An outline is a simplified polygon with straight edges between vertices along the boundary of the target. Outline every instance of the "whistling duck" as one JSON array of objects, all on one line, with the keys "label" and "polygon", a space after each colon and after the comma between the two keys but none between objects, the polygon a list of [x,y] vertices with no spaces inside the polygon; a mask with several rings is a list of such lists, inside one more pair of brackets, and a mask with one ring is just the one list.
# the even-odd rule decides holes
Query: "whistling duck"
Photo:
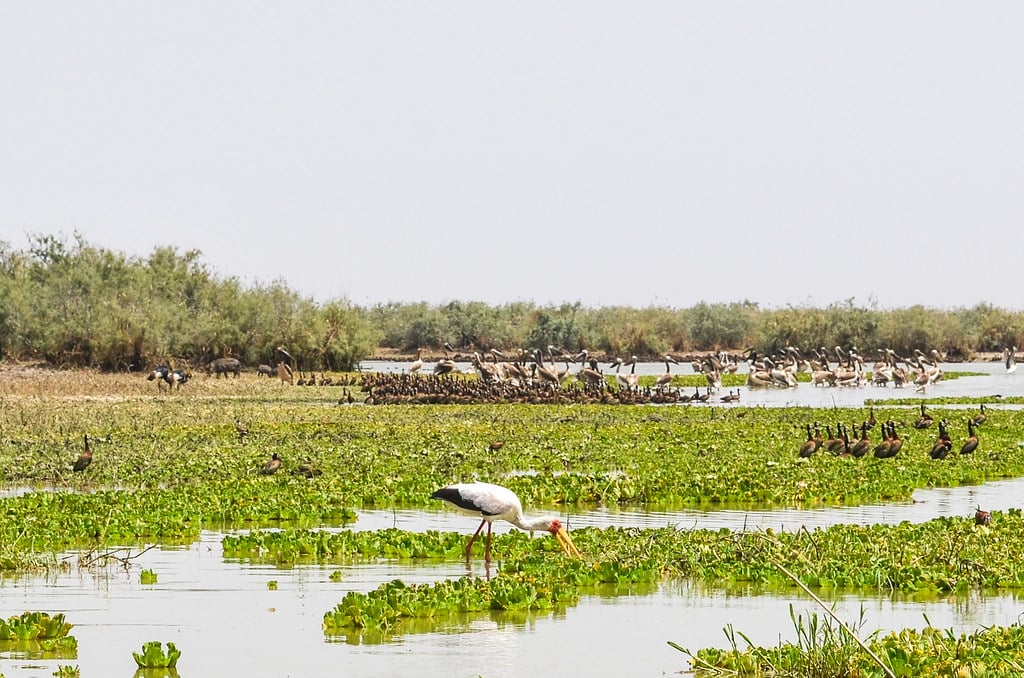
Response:
[{"label": "whistling duck", "polygon": [[282,465],[282,461],[278,453],[274,452],[271,458],[264,464],[260,470],[260,474],[269,475],[276,473]]},{"label": "whistling duck", "polygon": [[983,402],[980,406],[980,413],[971,420],[976,427],[984,424],[987,419],[986,405]]},{"label": "whistling duck", "polygon": [[968,431],[969,435],[967,439],[963,444],[960,450],[960,454],[969,454],[974,452],[978,446],[979,440],[976,434],[973,421],[968,419]]},{"label": "whistling duck", "polygon": [[925,404],[922,402],[920,405],[920,415],[914,424],[914,427],[918,429],[925,429],[930,427],[935,422],[932,416],[926,412]]},{"label": "whistling duck", "polygon": [[818,447],[818,443],[812,436],[810,423],[805,425],[807,437],[806,441],[802,444],[799,450],[799,457],[806,458],[812,456]]},{"label": "whistling duck", "polygon": [[87,433],[84,436],[84,450],[78,457],[73,466],[73,471],[78,472],[84,471],[88,467],[92,460],[93,456],[90,445],[90,439]]}]

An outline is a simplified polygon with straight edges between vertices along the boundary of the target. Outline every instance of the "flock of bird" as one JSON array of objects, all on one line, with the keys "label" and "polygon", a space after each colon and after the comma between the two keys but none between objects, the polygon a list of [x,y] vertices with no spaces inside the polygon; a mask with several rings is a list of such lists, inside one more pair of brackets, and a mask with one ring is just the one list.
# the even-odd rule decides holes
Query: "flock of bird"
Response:
[{"label": "flock of bird", "polygon": [[695,388],[691,394],[678,388],[652,387],[620,388],[616,390],[577,380],[565,385],[541,381],[502,381],[466,378],[462,375],[446,375],[382,373],[365,374],[360,385],[365,394],[364,404],[371,405],[411,404],[468,404],[497,403],[562,404],[662,404],[723,402],[734,403],[740,400],[739,390],[716,396],[710,387],[703,389]]},{"label": "flock of bird", "polygon": [[[897,422],[890,420],[881,423],[879,440],[875,444],[868,435],[877,425],[874,409],[870,408],[868,417],[858,425],[847,426],[842,422],[837,422],[834,434],[830,425],[826,425],[823,438],[819,422],[805,424],[806,437],[798,451],[798,457],[809,458],[820,450],[839,456],[860,458],[871,452],[876,458],[883,459],[895,457],[903,448],[904,441],[899,435]],[[967,434],[958,451],[962,455],[972,454],[978,448],[979,442],[977,431],[988,418],[986,406],[981,403],[979,413],[966,422]],[[931,445],[929,455],[933,460],[944,460],[955,447],[949,431],[950,424],[949,420],[938,420],[938,435]],[[913,428],[924,431],[930,428],[937,422],[922,403],[920,407],[920,414],[913,423]],[[851,439],[851,433],[859,430],[859,436]]]}]

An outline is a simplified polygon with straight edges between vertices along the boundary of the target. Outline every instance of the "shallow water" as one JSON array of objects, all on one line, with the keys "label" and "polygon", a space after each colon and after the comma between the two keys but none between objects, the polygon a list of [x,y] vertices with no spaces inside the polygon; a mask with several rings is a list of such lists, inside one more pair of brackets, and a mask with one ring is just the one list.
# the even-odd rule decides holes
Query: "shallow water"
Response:
[{"label": "shallow water", "polygon": [[[684,509],[673,511],[654,511],[602,508],[584,512],[563,514],[564,522],[572,528],[612,526],[650,528],[674,527],[682,529],[727,529],[735,531],[772,528],[777,531],[795,531],[801,527],[813,528],[839,524],[897,524],[905,520],[916,523],[927,521],[937,517],[972,516],[978,506],[990,511],[1021,507],[1024,490],[1024,478],[961,487],[920,489],[915,491],[910,502],[879,505],[806,509],[792,508],[756,510],[725,509],[719,510]],[[474,519],[452,511],[390,510],[358,511],[358,521],[349,529],[358,530],[377,530],[392,527],[417,532],[429,530],[448,531],[470,531],[475,528]],[[494,524],[494,533],[508,532],[515,529],[502,521]]]},{"label": "shallow water", "polygon": [[[335,566],[298,566],[290,569],[224,560],[220,543],[223,532],[204,531],[199,542],[187,548],[152,549],[134,560],[129,572],[117,566],[97,571],[73,570],[53,577],[0,578],[0,613],[5,618],[29,610],[64,612],[80,645],[77,660],[22,659],[0,654],[0,671],[7,676],[50,676],[59,664],[78,664],[85,676],[131,676],[135,669],[131,654],[149,640],[173,641],[182,652],[179,668],[182,676],[310,676],[331,674],[366,676],[471,676],[574,675],[647,676],[671,675],[687,667],[686,657],[666,644],[670,640],[690,649],[727,645],[721,628],[730,623],[760,645],[794,639],[788,606],[805,615],[819,611],[799,593],[740,595],[677,581],[632,594],[585,596],[579,604],[556,614],[512,619],[497,614],[480,616],[425,633],[409,633],[380,644],[371,638],[324,638],[321,619],[349,590],[368,591],[387,581],[430,582],[464,575],[463,563],[398,564],[386,563]],[[1019,505],[1024,479],[972,487],[920,490],[908,504],[811,510],[642,512],[636,511],[593,511],[569,516],[573,527],[619,525],[751,529],[762,526],[788,530],[839,523],[923,521],[939,515],[970,515],[975,505],[997,510]],[[843,620],[855,622],[863,605],[866,615],[865,631],[924,626],[925,613],[935,626],[969,632],[985,625],[1016,623],[1021,603],[1014,595],[974,595],[922,602],[882,596],[842,596],[835,602]],[[363,511],[352,529],[473,530],[475,521],[457,513],[438,511]],[[159,579],[153,586],[139,583],[141,569],[153,569]],[[343,573],[340,583],[329,580],[335,569]],[[473,574],[483,575],[482,563],[475,562]],[[276,590],[267,589],[270,580],[279,582]],[[498,524],[498,533],[511,528]]]},{"label": "shallow water", "polygon": [[[566,675],[653,676],[676,673],[687,666],[684,656],[667,645],[669,639],[693,650],[706,646],[727,646],[721,628],[730,623],[757,643],[770,644],[793,636],[788,606],[805,615],[818,611],[810,601],[796,593],[740,595],[684,583],[667,583],[646,594],[584,597],[579,604],[560,613],[510,621],[499,615],[487,615],[429,633],[406,634],[383,644],[323,636],[320,626],[323,615],[349,590],[366,591],[397,577],[409,582],[426,582],[463,575],[462,564],[397,565],[385,564],[277,569],[271,566],[228,563],[221,556],[220,533],[205,532],[200,542],[186,549],[149,551],[140,557],[130,574],[116,568],[97,573],[70,572],[51,579],[26,577],[0,582],[5,617],[26,610],[63,611],[79,643],[78,660],[53,661],[0,658],[0,670],[8,676],[50,676],[58,664],[78,664],[85,676],[131,676],[135,669],[131,654],[149,640],[172,641],[183,652],[178,668],[182,676],[313,676],[326,674],[368,676],[481,676]],[[972,596],[925,602],[880,597],[843,596],[836,601],[841,618],[855,622],[863,605],[867,630],[923,626],[925,613],[934,625],[966,632],[984,625],[1015,623],[1020,613],[1020,602],[1013,595]],[[158,584],[141,586],[137,573],[145,566],[158,574]],[[331,582],[328,575],[338,568],[343,574],[342,582]],[[267,590],[270,579],[278,582],[278,590]]]}]

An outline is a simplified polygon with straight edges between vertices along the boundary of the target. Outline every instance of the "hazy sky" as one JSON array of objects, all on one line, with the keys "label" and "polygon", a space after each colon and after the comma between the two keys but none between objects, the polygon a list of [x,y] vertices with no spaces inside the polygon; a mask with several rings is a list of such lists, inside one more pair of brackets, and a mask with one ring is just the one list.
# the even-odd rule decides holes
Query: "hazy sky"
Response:
[{"label": "hazy sky", "polygon": [[23,249],[27,234],[82,234],[89,244],[143,256],[161,244],[200,250],[212,271],[251,283],[278,280],[320,301],[344,297],[361,306],[390,301],[581,302],[587,305],[671,306],[748,300],[771,306],[843,302],[956,307],[984,303],[1024,309],[1020,255],[1024,214],[1024,2],[419,2],[75,2],[0,3],[0,239]]}]

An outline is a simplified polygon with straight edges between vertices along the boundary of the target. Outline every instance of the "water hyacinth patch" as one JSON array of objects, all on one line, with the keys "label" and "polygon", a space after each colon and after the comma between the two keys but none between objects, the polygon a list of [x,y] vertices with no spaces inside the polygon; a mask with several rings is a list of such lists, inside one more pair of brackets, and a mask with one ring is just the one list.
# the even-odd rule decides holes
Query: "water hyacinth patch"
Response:
[{"label": "water hyacinth patch", "polygon": [[[1019,511],[995,514],[992,528],[974,525],[973,518],[942,518],[919,524],[861,526],[839,525],[810,531],[784,532],[763,531],[739,533],[707,530],[588,528],[573,531],[574,539],[584,554],[594,554],[585,561],[565,559],[540,547],[547,540],[532,540],[518,532],[497,536],[496,547],[508,555],[491,581],[468,578],[426,586],[393,582],[369,594],[350,592],[335,609],[325,614],[324,629],[329,634],[352,628],[391,629],[408,618],[448,618],[451,614],[497,610],[544,611],[557,604],[570,604],[603,585],[648,585],[671,579],[689,579],[727,588],[743,584],[765,589],[792,588],[793,581],[778,565],[783,564],[803,582],[818,591],[890,593],[896,591],[921,598],[978,589],[1024,589],[1024,519]],[[277,540],[260,540],[271,558],[276,543],[288,544],[295,536],[284,535]],[[460,560],[463,553],[440,546],[432,556]],[[389,529],[388,540],[401,540],[401,532]],[[348,550],[349,557],[359,557],[355,550]],[[456,544],[464,537],[455,533]]]},{"label": "water hyacinth patch", "polygon": [[74,625],[66,622],[63,612],[52,615],[44,612],[26,612],[20,615],[13,616],[6,620],[0,619],[0,652],[15,651],[30,657],[42,659],[74,659],[77,653],[77,640],[68,634]]},{"label": "water hyacinth patch", "polygon": [[0,641],[15,640],[42,640],[66,637],[73,625],[65,621],[65,617],[63,613],[53,615],[43,612],[26,612],[18,616],[13,616],[6,620],[0,619]]},{"label": "water hyacinth patch", "polygon": [[176,667],[177,662],[180,657],[181,653],[175,646],[173,642],[168,642],[166,654],[160,641],[151,641],[143,644],[142,652],[133,652],[133,658],[140,669],[155,669],[172,668]]}]

